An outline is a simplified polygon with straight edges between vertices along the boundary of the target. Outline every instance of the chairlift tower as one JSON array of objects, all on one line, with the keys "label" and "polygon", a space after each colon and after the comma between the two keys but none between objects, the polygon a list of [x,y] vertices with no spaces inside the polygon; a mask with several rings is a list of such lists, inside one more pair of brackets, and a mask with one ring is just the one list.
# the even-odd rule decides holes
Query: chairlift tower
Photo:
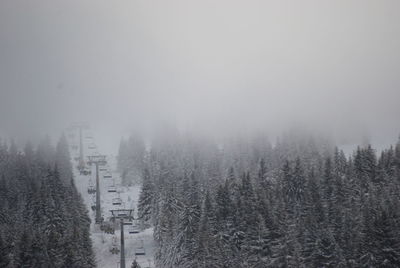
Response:
[{"label": "chairlift tower", "polygon": [[96,213],[95,222],[98,224],[102,222],[101,212],[100,197],[100,188],[99,171],[99,167],[100,165],[104,165],[107,163],[105,155],[97,155],[93,156],[88,156],[89,160],[88,162],[90,166],[94,164],[96,168]]},{"label": "chairlift tower", "polygon": [[89,128],[89,124],[85,122],[77,122],[79,123],[74,123],[71,127],[71,128],[76,129],[78,129],[79,133],[79,162],[78,167],[79,171],[82,171],[85,167],[84,157],[83,144],[83,129],[87,129]]},{"label": "chairlift tower", "polygon": [[112,217],[111,217],[114,222],[117,219],[121,220],[120,221],[120,233],[121,241],[120,260],[120,268],[126,268],[125,263],[125,258],[124,239],[124,220],[132,220],[134,219],[133,214],[134,209],[116,209],[114,210],[110,210]]}]

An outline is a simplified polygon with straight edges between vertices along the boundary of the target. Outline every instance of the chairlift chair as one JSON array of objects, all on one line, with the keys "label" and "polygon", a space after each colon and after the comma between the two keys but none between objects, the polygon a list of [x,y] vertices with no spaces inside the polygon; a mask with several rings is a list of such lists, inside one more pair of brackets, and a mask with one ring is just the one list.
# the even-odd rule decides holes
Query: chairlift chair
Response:
[{"label": "chairlift chair", "polygon": [[117,240],[115,236],[113,238],[112,244],[110,250],[111,253],[114,254],[119,254],[120,250],[118,245],[117,244]]},{"label": "chairlift chair", "polygon": [[94,212],[96,209],[96,202],[92,202],[91,204],[91,208]]},{"label": "chairlift chair", "polygon": [[113,198],[112,201],[112,205],[121,205],[122,203],[122,202],[121,198]]},{"label": "chairlift chair", "polygon": [[127,217],[128,215],[126,211],[118,211],[117,214],[118,217]]},{"label": "chairlift chair", "polygon": [[131,234],[136,234],[140,232],[139,228],[137,226],[133,225],[131,225],[130,227],[129,225],[128,232]]},{"label": "chairlift chair", "polygon": [[105,178],[112,178],[112,176],[111,172],[108,172],[102,176]]},{"label": "chairlift chair", "polygon": [[114,226],[108,222],[102,222],[100,226],[100,230],[103,231],[108,234],[114,234],[115,232]]},{"label": "chairlift chair", "polygon": [[88,192],[89,194],[93,194],[96,193],[96,189],[93,185],[89,185],[88,188]]},{"label": "chairlift chair", "polygon": [[143,240],[141,240],[141,246],[137,247],[135,250],[135,254],[136,256],[141,255],[146,255],[145,249],[143,243],[144,245]]},{"label": "chairlift chair", "polygon": [[151,259],[147,259],[148,263],[148,266],[144,267],[145,268],[152,268],[151,261]]},{"label": "chairlift chair", "polygon": [[94,144],[89,144],[88,148],[91,149],[96,149],[96,145]]},{"label": "chairlift chair", "polygon": [[88,168],[84,168],[80,170],[80,174],[83,175],[85,175],[86,176],[91,174],[91,170],[87,169]]},{"label": "chairlift chair", "polygon": [[117,190],[115,186],[114,185],[110,185],[109,187],[108,185],[108,190],[106,191],[111,192],[117,192]]}]

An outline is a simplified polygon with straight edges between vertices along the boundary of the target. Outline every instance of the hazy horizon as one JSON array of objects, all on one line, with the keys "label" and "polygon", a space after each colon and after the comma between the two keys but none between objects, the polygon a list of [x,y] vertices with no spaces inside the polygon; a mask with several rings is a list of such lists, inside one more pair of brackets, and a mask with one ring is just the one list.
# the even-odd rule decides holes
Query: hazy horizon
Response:
[{"label": "hazy horizon", "polygon": [[351,141],[368,136],[378,144],[394,143],[399,133],[400,97],[400,22],[398,1],[139,1],[40,1],[5,0],[0,3],[0,131],[6,136],[26,136],[58,133],[73,121],[89,121],[103,133],[105,143],[118,142],[120,137],[134,129],[152,128],[162,122],[177,124],[180,128],[212,134],[263,131],[275,134],[296,125],[320,130]]}]

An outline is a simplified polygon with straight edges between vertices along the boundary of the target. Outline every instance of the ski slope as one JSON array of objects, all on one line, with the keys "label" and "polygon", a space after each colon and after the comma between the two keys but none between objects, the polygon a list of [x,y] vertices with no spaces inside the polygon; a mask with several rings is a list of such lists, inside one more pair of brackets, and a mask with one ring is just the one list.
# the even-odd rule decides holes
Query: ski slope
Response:
[{"label": "ski slope", "polygon": [[[81,194],[89,212],[89,215],[92,221],[91,228],[91,237],[98,267],[103,268],[113,268],[120,267],[120,254],[112,254],[110,249],[114,247],[120,248],[120,225],[118,221],[114,224],[115,234],[108,234],[100,230],[99,224],[95,224],[95,211],[90,208],[95,204],[95,194],[89,194],[88,189],[89,185],[95,185],[96,180],[95,167],[91,167],[91,175],[81,175],[77,169],[78,161],[76,160],[79,156],[79,150],[76,145],[79,145],[79,136],[70,134],[69,139],[72,161],[74,169],[74,177],[76,186]],[[136,218],[137,206],[140,190],[140,185],[134,185],[130,187],[123,187],[121,184],[121,177],[116,168],[116,157],[112,156],[107,156],[107,165],[101,168],[99,172],[100,182],[101,211],[105,221],[109,221],[111,216],[110,209],[134,209],[134,218]],[[136,259],[142,268],[149,267],[154,267],[154,249],[153,228],[143,230],[138,233],[128,233],[129,226],[124,226],[125,256],[126,268],[130,267],[133,260]],[[83,151],[85,159],[90,155],[99,155],[96,145],[93,138],[88,138],[83,135]],[[113,205],[113,198],[121,198],[122,202],[121,205]],[[145,255],[136,256],[135,252],[140,252],[143,245]],[[116,192],[108,192],[113,184],[116,188]]]}]

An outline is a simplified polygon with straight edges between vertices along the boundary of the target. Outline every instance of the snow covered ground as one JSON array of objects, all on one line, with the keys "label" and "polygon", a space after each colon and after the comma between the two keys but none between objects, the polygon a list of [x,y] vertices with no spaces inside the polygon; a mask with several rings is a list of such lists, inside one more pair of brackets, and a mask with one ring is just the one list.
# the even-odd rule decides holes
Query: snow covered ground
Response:
[{"label": "snow covered ground", "polygon": [[[89,211],[90,218],[92,219],[91,232],[92,241],[98,267],[103,268],[112,268],[119,267],[120,259],[120,255],[111,253],[110,249],[115,245],[120,249],[120,227],[119,223],[115,223],[115,234],[107,234],[100,230],[99,225],[95,224],[95,212],[90,208],[95,202],[95,194],[89,194],[87,190],[90,184],[95,186],[95,169],[93,165],[91,175],[80,175],[76,167],[78,163],[75,159],[79,156],[79,150],[73,147],[74,143],[77,146],[79,137],[75,135],[70,138],[70,148],[74,172],[75,183],[82,196]],[[100,184],[101,208],[104,219],[108,221],[111,215],[110,209],[134,209],[134,215],[136,218],[137,206],[137,202],[139,197],[140,185],[134,185],[130,187],[121,187],[121,175],[116,171],[116,158],[112,156],[107,156],[107,165],[101,168],[100,175]],[[132,234],[128,232],[129,226],[124,226],[125,248],[125,253],[126,267],[129,268],[132,262],[135,258],[142,267],[154,267],[154,250],[153,229],[151,228],[145,230],[138,233]],[[88,138],[84,135],[83,141],[84,153],[85,158],[89,155],[99,155],[93,138]],[[121,198],[123,204],[119,205],[112,205],[113,198]],[[143,244],[145,255],[136,256],[135,251],[139,252]],[[116,186],[117,192],[108,192],[112,185]]]}]

